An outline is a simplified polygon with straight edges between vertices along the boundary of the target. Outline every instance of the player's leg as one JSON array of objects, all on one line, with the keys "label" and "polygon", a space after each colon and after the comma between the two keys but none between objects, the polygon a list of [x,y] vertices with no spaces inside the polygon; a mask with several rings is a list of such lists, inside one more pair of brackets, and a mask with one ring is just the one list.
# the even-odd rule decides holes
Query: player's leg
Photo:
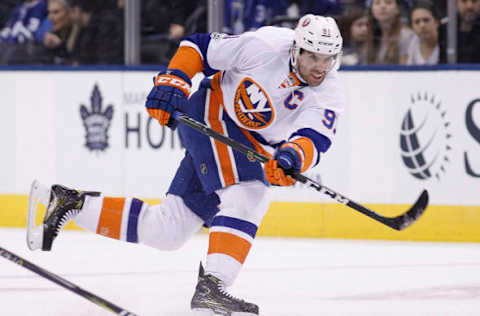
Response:
[{"label": "player's leg", "polygon": [[87,197],[82,209],[74,219],[76,224],[86,230],[111,238],[134,243],[141,243],[162,250],[175,250],[179,248],[199,230],[203,223],[199,217],[189,210],[180,197],[170,194],[159,204],[150,206],[146,203],[135,198],[97,197]]},{"label": "player's leg", "polygon": [[[192,309],[201,313],[219,313],[226,315],[258,315],[258,309],[256,305],[234,298],[227,293],[225,287],[231,283],[238,273],[247,254],[259,223],[268,206],[265,197],[266,188],[263,169],[260,163],[234,150],[230,147],[194,130],[187,126],[179,125],[180,136],[184,145],[191,154],[196,173],[206,194],[214,193],[223,195],[220,206],[223,211],[220,216],[205,219],[205,224],[212,227],[212,232],[210,236],[210,249],[206,264],[206,271],[200,268],[198,283],[191,304]],[[253,148],[258,146],[251,135],[241,129],[225,114],[221,105],[222,99],[220,90],[204,89],[209,80],[204,80],[201,86],[202,90],[192,96],[192,102],[196,102],[197,106],[188,108],[188,114],[198,120],[206,124],[218,132]]]},{"label": "player's leg", "polygon": [[265,183],[258,181],[249,181],[233,185],[222,189],[217,192],[221,200],[220,211],[215,217],[210,227],[209,238],[209,247],[205,270],[201,266],[199,274],[199,279],[196,290],[191,302],[191,309],[198,311],[207,310],[213,306],[215,311],[220,312],[226,311],[244,313],[241,315],[258,315],[258,306],[236,298],[228,294],[226,288],[233,283],[240,271],[253,243],[259,225],[269,206]]},{"label": "player's leg", "polygon": [[[29,248],[33,250],[37,249],[50,250],[53,241],[63,227],[70,219],[74,219],[77,224],[87,230],[101,235],[130,242],[141,242],[159,249],[175,249],[179,247],[197,231],[205,221],[210,221],[217,212],[219,200],[215,192],[205,193],[203,186],[198,178],[191,156],[187,152],[169,189],[169,194],[161,205],[149,206],[139,199],[131,198],[103,197],[97,192],[85,192],[71,189],[57,185],[50,187],[43,187],[38,182],[34,182],[30,196],[29,211],[27,231],[27,241]],[[208,81],[205,81],[197,93],[192,96],[192,109],[201,108],[195,106],[199,101],[202,105],[206,98]],[[47,212],[42,225],[36,227],[35,222],[38,202],[47,206]],[[208,137],[202,135],[204,142],[209,142]],[[188,151],[191,146],[186,146]]]},{"label": "player's leg", "polygon": [[[179,196],[168,195],[161,204],[150,206],[146,203],[135,198],[111,197],[103,196],[98,192],[88,192],[70,189],[60,185],[45,187],[35,181],[32,185],[30,196],[27,232],[27,244],[31,250],[40,249],[47,251],[51,250],[52,243],[66,223],[72,219],[81,227],[88,231],[119,240],[135,243],[139,242],[163,250],[174,250],[182,246],[203,224],[203,220],[190,210]],[[35,223],[37,204],[43,204],[48,208],[42,224],[36,227]]]}]

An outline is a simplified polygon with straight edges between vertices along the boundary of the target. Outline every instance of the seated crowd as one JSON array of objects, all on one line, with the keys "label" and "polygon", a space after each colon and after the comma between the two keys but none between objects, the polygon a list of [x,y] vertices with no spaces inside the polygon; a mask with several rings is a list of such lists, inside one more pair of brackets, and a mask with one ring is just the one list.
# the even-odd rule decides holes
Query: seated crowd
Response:
[{"label": "seated crowd", "polygon": [[[447,33],[448,19],[446,9],[447,0],[434,1],[428,0],[224,0],[223,31],[230,34],[240,34],[269,24],[294,28],[298,18],[307,13],[332,16],[337,20],[344,39],[343,65],[382,65],[387,64],[418,65],[447,63]],[[36,64],[47,65],[90,65],[123,64],[124,56],[124,0],[2,0],[0,7],[0,65]],[[166,64],[175,51],[179,41],[190,34],[207,31],[207,0],[185,0],[169,1],[141,0],[141,62],[145,64]],[[457,47],[456,54],[458,63],[480,63],[480,0],[452,0],[457,2]]]},{"label": "seated crowd", "polygon": [[115,0],[104,0],[100,1],[88,0],[27,0],[18,2],[10,11],[9,17],[0,32],[0,64],[5,65],[34,64],[74,65],[123,64],[123,36],[124,31],[122,2]]}]

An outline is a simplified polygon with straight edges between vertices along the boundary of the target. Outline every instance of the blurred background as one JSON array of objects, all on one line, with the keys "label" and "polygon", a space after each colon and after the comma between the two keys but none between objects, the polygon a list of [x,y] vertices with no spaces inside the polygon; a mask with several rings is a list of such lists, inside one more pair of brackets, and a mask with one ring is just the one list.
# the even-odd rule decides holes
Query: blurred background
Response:
[{"label": "blurred background", "polygon": [[[144,109],[145,99],[152,86],[152,77],[166,67],[181,40],[195,32],[222,32],[237,34],[270,25],[294,28],[299,17],[308,13],[333,16],[338,22],[344,39],[344,52],[339,73],[345,85],[349,108],[342,115],[334,144],[308,176],[384,215],[396,215],[405,212],[424,188],[430,191],[430,207],[418,223],[402,233],[393,231],[300,184],[293,187],[271,189],[272,203],[258,234],[275,236],[444,241],[480,241],[480,88],[480,0],[223,0],[177,1],[135,0],[1,0],[0,6],[0,89],[2,98],[0,134],[3,154],[0,158],[0,226],[25,227],[29,187],[34,178],[46,184],[59,183],[76,188],[101,191],[111,195],[134,196],[156,204],[161,201],[184,153],[177,135],[153,122]],[[195,87],[203,75],[197,75],[193,81]]]},{"label": "blurred background", "polygon": [[[196,32],[222,32],[237,34],[270,25],[294,28],[299,17],[308,13],[332,16],[338,21],[345,44],[339,75],[344,83],[348,104],[345,112],[340,114],[335,141],[317,166],[305,175],[385,216],[398,216],[410,207],[423,189],[428,189],[431,201],[424,215],[405,231],[395,231],[298,182],[293,187],[271,188],[271,206],[259,229],[258,237],[233,293],[261,305],[262,315],[402,315],[480,315],[480,297],[480,59],[480,0],[71,0],[0,0],[0,245],[140,315],[189,315],[189,301],[195,285],[198,263],[207,251],[208,237],[202,229],[181,251],[165,253],[142,245],[119,242],[83,232],[71,222],[55,243],[54,253],[32,252],[26,248],[25,231],[30,185],[35,178],[47,185],[58,183],[81,190],[102,191],[105,195],[137,197],[151,204],[161,203],[184,153],[177,134],[160,125],[145,112],[145,100],[152,86],[152,78],[166,67],[182,39]],[[0,258],[0,300],[3,313],[10,315],[107,315],[105,311],[14,264]],[[194,89],[203,75],[199,74],[193,79]],[[41,223],[43,214],[38,213],[37,224]]]},{"label": "blurred background", "polygon": [[204,0],[196,1],[190,0],[168,1],[140,0],[3,0],[0,5],[0,65],[66,65],[71,66],[94,65],[126,65],[167,64],[181,39],[193,33],[218,31],[234,34],[250,31],[266,25],[273,25],[294,28],[299,17],[308,13],[335,17],[340,25],[344,40],[344,52],[343,65],[363,65],[394,64],[401,65],[473,63],[480,63],[480,0],[417,0],[396,0],[388,1],[356,0]]}]

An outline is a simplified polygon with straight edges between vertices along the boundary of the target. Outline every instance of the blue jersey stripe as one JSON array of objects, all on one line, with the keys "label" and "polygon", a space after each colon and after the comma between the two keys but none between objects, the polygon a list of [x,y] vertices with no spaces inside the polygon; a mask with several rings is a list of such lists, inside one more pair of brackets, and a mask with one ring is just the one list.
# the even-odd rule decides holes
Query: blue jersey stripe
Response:
[{"label": "blue jersey stripe", "polygon": [[134,242],[134,243],[138,242],[138,220],[139,214],[144,203],[140,200],[133,198],[131,203],[128,221],[127,228],[127,241],[130,242]]},{"label": "blue jersey stripe", "polygon": [[254,239],[258,228],[257,227],[257,226],[250,222],[235,218],[231,217],[223,216],[216,216],[213,221],[212,226],[220,226],[232,228],[243,232],[249,235]]},{"label": "blue jersey stripe", "polygon": [[331,143],[330,139],[314,130],[310,128],[304,128],[298,130],[290,136],[290,138],[296,136],[303,136],[309,138],[313,142],[316,149],[318,153],[317,158],[317,160],[312,167],[318,164],[320,157],[320,153],[322,153],[326,152],[331,145]]}]

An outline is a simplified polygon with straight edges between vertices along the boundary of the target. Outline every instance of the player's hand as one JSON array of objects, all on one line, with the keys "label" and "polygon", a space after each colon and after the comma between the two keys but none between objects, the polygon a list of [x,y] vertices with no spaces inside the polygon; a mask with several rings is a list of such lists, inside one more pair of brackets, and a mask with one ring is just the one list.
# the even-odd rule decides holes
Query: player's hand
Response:
[{"label": "player's hand", "polygon": [[300,172],[302,163],[301,158],[298,154],[296,150],[292,149],[289,144],[292,143],[285,143],[278,149],[274,155],[274,159],[269,160],[265,165],[265,171],[266,177],[269,182],[274,185],[285,186],[289,186],[293,185],[296,181],[295,179],[285,173],[296,173]]},{"label": "player's hand", "polygon": [[187,104],[191,86],[191,82],[188,76],[183,71],[176,69],[169,69],[166,71],[158,74],[154,81],[154,86],[147,97],[146,103],[145,105],[149,114],[154,118],[158,120],[161,125],[173,128],[175,127],[174,121],[169,119],[174,110],[182,110]]},{"label": "player's hand", "polygon": [[294,179],[290,176],[285,174],[284,170],[280,167],[278,165],[278,161],[273,159],[272,159],[267,162],[266,162],[264,166],[265,172],[266,177],[270,184],[280,186],[290,186],[292,185],[297,181]]}]

